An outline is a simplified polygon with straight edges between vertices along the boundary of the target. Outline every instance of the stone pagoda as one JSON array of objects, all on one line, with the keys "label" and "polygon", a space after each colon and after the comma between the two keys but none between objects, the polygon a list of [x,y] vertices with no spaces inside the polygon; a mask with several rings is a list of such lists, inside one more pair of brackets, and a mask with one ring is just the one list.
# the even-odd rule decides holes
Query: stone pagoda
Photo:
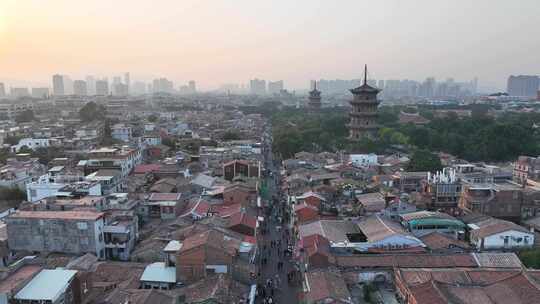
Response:
[{"label": "stone pagoda", "polygon": [[377,96],[380,90],[367,84],[367,66],[366,64],[364,74],[364,80],[362,85],[356,88],[350,90],[354,97],[350,103],[352,107],[351,112],[349,113],[350,119],[350,123],[348,124],[350,140],[359,140],[366,137],[371,138],[375,137],[379,127],[376,121],[378,114],[378,106],[380,102],[377,100]]},{"label": "stone pagoda", "polygon": [[318,82],[314,81],[314,88],[313,90],[309,92],[309,98],[308,96],[309,101],[308,104],[308,108],[311,110],[319,110],[321,107],[321,93],[318,89],[317,91],[317,83]]}]

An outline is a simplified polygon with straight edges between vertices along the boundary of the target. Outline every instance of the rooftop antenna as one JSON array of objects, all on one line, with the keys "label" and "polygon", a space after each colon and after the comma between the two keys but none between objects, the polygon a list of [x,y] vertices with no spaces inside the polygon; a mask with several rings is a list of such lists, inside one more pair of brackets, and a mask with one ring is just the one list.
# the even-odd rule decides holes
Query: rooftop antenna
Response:
[{"label": "rooftop antenna", "polygon": [[364,79],[364,85],[367,85],[367,64],[365,64]]}]

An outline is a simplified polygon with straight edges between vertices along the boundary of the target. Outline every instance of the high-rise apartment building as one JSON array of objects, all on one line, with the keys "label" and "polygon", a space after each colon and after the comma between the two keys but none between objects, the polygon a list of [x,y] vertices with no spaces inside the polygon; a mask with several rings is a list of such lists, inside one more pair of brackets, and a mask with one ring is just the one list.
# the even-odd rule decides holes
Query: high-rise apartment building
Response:
[{"label": "high-rise apartment building", "polygon": [[273,82],[271,81],[268,82],[268,93],[271,94],[279,94],[284,88],[284,84],[283,80]]},{"label": "high-rise apartment building", "polygon": [[57,96],[65,95],[64,82],[63,76],[58,74],[54,74],[52,78],[53,84],[53,94]]},{"label": "high-rise apartment building", "polygon": [[537,93],[539,89],[540,81],[538,76],[529,76],[525,75],[513,76],[513,75],[508,78],[507,88],[507,92],[510,96],[531,97],[536,97]]},{"label": "high-rise apartment building", "polygon": [[96,95],[105,96],[109,95],[109,89],[108,80],[106,79],[96,80]]},{"label": "high-rise apartment building", "polygon": [[0,83],[0,97],[5,97],[5,87],[4,83]]},{"label": "high-rise apartment building", "polygon": [[74,93],[73,90],[73,82],[72,80],[69,76],[65,75],[63,77],[64,87],[64,91],[65,95],[71,95]]},{"label": "high-rise apartment building", "polygon": [[45,87],[38,87],[36,88],[32,88],[31,93],[32,97],[37,98],[48,98],[49,94],[49,88]]},{"label": "high-rise apartment building", "polygon": [[190,80],[192,81],[189,81],[188,85],[189,87],[189,91],[192,93],[196,93],[196,82],[194,80]]},{"label": "high-rise apartment building", "polygon": [[161,78],[157,79],[154,79],[152,89],[153,87],[153,93],[172,93],[174,90],[174,86],[173,82],[165,78]]},{"label": "high-rise apartment building", "polygon": [[129,89],[129,93],[132,95],[141,95],[146,94],[146,84],[144,83],[145,82],[135,81],[131,87]]},{"label": "high-rise apartment building", "polygon": [[127,71],[124,75],[124,84],[125,84],[127,88],[127,93],[129,93],[125,95],[128,95],[130,92],[131,87],[130,89],[131,84],[130,79],[130,73],[128,72]]},{"label": "high-rise apartment building", "polygon": [[86,96],[88,94],[87,89],[87,83],[83,80],[75,80],[73,84],[74,88],[74,95],[82,96]]},{"label": "high-rise apartment building", "polygon": [[90,76],[86,76],[85,80],[86,82],[87,90],[87,94],[90,95],[96,95],[96,86],[95,79],[93,76],[89,75]]},{"label": "high-rise apartment building", "polygon": [[22,87],[13,87],[11,88],[10,89],[10,93],[11,97],[17,98],[22,97],[26,97],[30,96],[30,94],[28,88]]},{"label": "high-rise apartment building", "polygon": [[114,85],[113,90],[113,95],[120,96],[127,96],[128,94],[128,87],[126,84],[122,83],[118,83]]},{"label": "high-rise apartment building", "polygon": [[254,79],[250,81],[250,93],[256,95],[265,95],[266,93],[266,81],[264,80]]}]

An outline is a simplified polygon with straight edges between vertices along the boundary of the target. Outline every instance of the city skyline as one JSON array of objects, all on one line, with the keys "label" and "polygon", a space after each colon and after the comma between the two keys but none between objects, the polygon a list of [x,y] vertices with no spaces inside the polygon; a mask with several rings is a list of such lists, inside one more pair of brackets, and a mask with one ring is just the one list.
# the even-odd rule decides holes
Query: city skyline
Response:
[{"label": "city skyline", "polygon": [[[214,89],[225,83],[247,83],[249,79],[285,80],[286,87],[293,89],[305,88],[309,79],[360,79],[363,63],[369,63],[373,79],[410,79],[421,80],[432,76],[438,79],[450,77],[466,80],[478,77],[484,85],[504,90],[508,75],[539,75],[540,64],[534,55],[540,51],[540,42],[532,38],[539,25],[540,4],[536,1],[520,1],[520,6],[502,1],[454,1],[450,3],[420,1],[406,5],[397,1],[342,1],[339,6],[324,1],[299,1],[276,4],[239,1],[234,4],[203,1],[162,2],[157,8],[144,4],[96,1],[87,3],[84,10],[78,9],[77,4],[67,1],[57,1],[46,5],[33,1],[7,1],[0,3],[0,81],[19,86],[19,81],[39,86],[50,85],[50,76],[56,73],[71,75],[72,79],[83,79],[87,75],[116,75],[118,71],[131,71],[133,79],[149,81],[155,78],[166,77],[177,83],[185,83],[194,78],[203,90]],[[374,13],[363,14],[367,8]]]}]

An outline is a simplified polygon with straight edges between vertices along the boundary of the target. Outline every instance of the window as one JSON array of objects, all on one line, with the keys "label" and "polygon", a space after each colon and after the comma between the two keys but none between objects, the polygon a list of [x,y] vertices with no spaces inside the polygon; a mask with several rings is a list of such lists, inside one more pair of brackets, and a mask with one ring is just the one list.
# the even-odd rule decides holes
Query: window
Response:
[{"label": "window", "polygon": [[87,228],[87,223],[85,222],[78,222],[77,225],[78,229],[81,230],[86,230]]},{"label": "window", "polygon": [[88,237],[81,237],[80,240],[80,244],[83,245],[88,245],[89,242]]}]

